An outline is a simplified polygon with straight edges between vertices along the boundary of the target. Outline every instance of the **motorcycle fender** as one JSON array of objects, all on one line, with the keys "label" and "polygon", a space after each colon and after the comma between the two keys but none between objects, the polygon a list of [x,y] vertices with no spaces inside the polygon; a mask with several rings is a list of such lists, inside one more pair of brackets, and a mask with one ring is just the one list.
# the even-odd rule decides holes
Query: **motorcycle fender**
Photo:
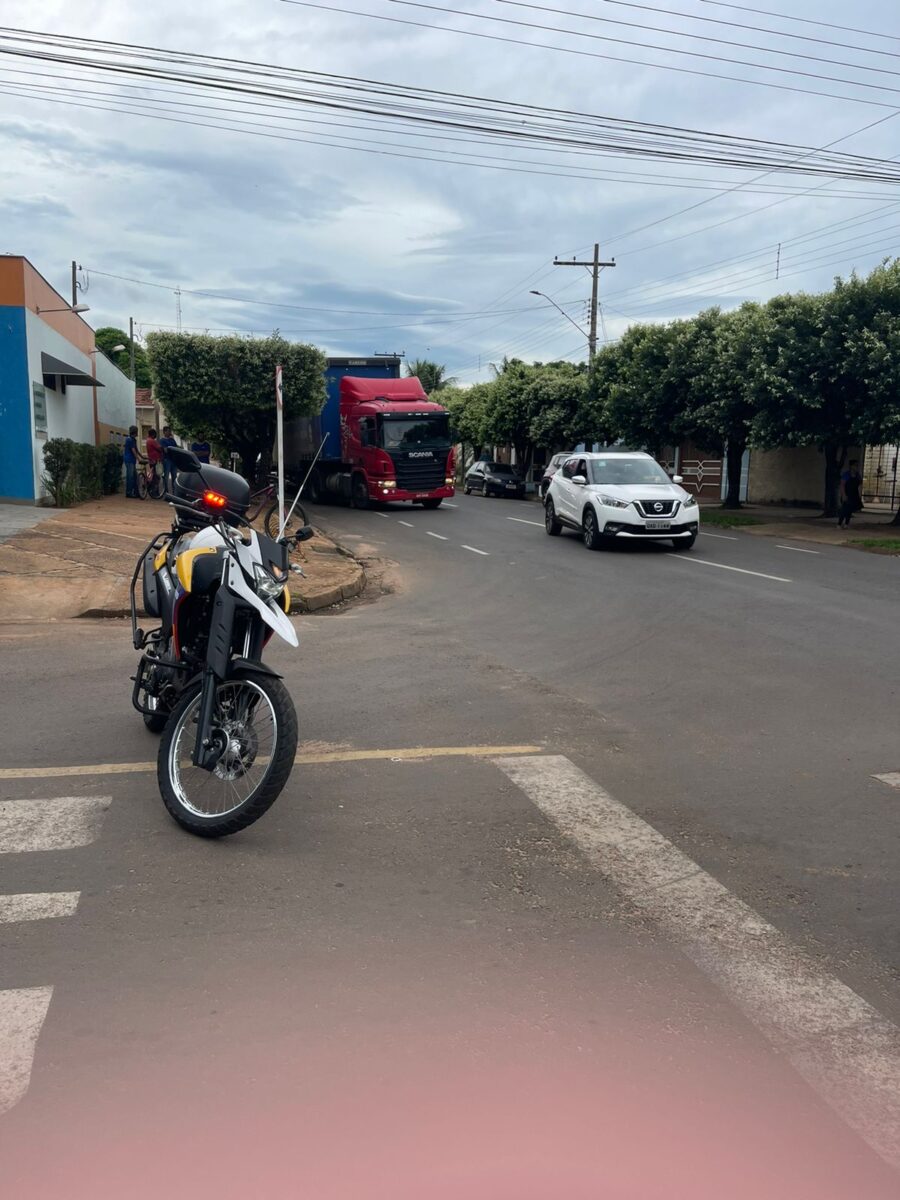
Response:
[{"label": "motorcycle fender", "polygon": [[243,675],[261,674],[280,679],[284,677],[263,662],[256,662],[242,658],[232,659],[229,665],[228,678]]},{"label": "motorcycle fender", "polygon": [[261,599],[256,594],[247,583],[237,562],[231,561],[229,565],[228,588],[247,605],[255,609],[266,623],[289,644],[295,647],[299,645],[297,635],[293,625],[283,610]]}]

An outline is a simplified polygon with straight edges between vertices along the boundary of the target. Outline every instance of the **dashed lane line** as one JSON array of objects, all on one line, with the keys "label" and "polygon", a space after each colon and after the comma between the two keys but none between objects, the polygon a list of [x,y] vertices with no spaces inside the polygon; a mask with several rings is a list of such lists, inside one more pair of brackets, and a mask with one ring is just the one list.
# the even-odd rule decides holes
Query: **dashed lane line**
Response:
[{"label": "dashed lane line", "polygon": [[519,523],[535,526],[540,528],[544,528],[544,523],[530,520],[512,517],[507,517],[508,520]]},{"label": "dashed lane line", "polygon": [[819,555],[821,552],[798,547],[776,544],[776,548],[783,550],[792,551],[806,554]]},{"label": "dashed lane line", "polygon": [[11,1108],[27,1093],[36,1044],[48,1009],[53,989],[48,986],[20,989],[0,990],[0,1114]]},{"label": "dashed lane line", "polygon": [[701,536],[719,539],[720,540],[730,540],[735,541],[740,539],[734,536],[717,534],[711,533],[704,530],[700,530]]},{"label": "dashed lane line", "polygon": [[457,508],[458,506],[457,504],[446,501],[444,501],[444,507],[453,508]]},{"label": "dashed lane line", "polygon": [[670,551],[669,556],[682,562],[707,566],[784,583],[793,583],[791,579],[777,576],[702,559],[693,556],[687,557]]},{"label": "dashed lane line", "polygon": [[0,895],[0,923],[8,923],[70,916],[76,911],[80,893],[76,892],[32,893]]},{"label": "dashed lane line", "polygon": [[482,556],[490,556],[489,553],[474,547],[462,543],[461,548],[462,548]]},{"label": "dashed lane line", "polygon": [[430,531],[426,531],[427,535],[439,540],[450,540],[445,535],[441,535],[437,533]]},{"label": "dashed lane line", "polygon": [[15,853],[64,850],[88,845],[98,836],[104,815],[111,802],[110,796],[88,796],[84,797],[59,797],[48,799],[11,800],[0,802],[0,853]]},{"label": "dashed lane line", "polygon": [[[544,748],[537,745],[504,746],[473,745],[469,746],[449,746],[351,750],[316,753],[298,753],[295,758],[295,766],[368,761],[410,761],[446,757],[486,758],[506,754],[526,755],[540,753]],[[131,762],[61,766],[42,766],[0,769],[0,780],[148,773],[157,771],[157,762]],[[4,802],[34,805],[46,805],[49,801]],[[102,798],[108,805],[110,798]],[[0,838],[2,838],[2,824],[0,824]],[[0,802],[0,814],[4,806]]]},{"label": "dashed lane line", "polygon": [[389,514],[375,510],[374,511],[375,515],[389,520]]},{"label": "dashed lane line", "polygon": [[616,800],[564,756],[549,755],[532,758],[496,758],[495,763],[570,840],[705,973],[711,977],[811,1085],[888,1163],[900,1168],[900,1030],[840,980],[825,972],[814,960],[635,813]]},{"label": "dashed lane line", "polygon": [[398,519],[398,523],[403,526],[409,528],[416,528],[412,523],[402,520]]}]

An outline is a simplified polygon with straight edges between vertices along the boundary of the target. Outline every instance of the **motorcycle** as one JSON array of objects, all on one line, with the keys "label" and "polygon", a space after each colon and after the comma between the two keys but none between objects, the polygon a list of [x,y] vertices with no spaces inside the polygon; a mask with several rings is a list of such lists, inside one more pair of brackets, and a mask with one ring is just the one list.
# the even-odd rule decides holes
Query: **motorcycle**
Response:
[{"label": "motorcycle", "polygon": [[[251,490],[241,475],[200,462],[190,451],[170,446],[166,452],[176,468],[175,493],[163,496],[175,509],[172,529],[156,534],[139,558],[130,584],[133,645],[143,652],[134,680],[132,700],[151,732],[162,733],[157,760],[158,785],[168,812],[183,828],[199,836],[214,838],[238,832],[260,818],[280,794],[292,769],[297,743],[297,719],[293,703],[279,675],[262,661],[263,650],[274,632],[295,648],[299,639],[289,617],[290,548],[314,535],[308,526],[277,540],[255,530],[246,519]],[[138,626],[135,592],[141,579],[144,612],[160,621],[159,627],[146,632]]]}]

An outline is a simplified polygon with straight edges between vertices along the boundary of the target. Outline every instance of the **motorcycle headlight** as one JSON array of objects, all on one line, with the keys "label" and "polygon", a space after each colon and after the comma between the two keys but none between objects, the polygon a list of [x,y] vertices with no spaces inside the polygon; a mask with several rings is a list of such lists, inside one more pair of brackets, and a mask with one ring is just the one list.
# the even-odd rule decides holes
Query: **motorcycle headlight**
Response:
[{"label": "motorcycle headlight", "polygon": [[600,501],[603,505],[619,509],[626,509],[631,503],[609,495],[601,494],[599,496]]},{"label": "motorcycle headlight", "polygon": [[693,506],[696,506],[697,502],[696,497],[692,494],[687,494],[682,500],[682,506],[685,508]]},{"label": "motorcycle headlight", "polygon": [[281,595],[285,586],[285,581],[274,578],[262,565],[257,563],[254,567],[254,584],[257,595],[266,600],[275,600]]}]

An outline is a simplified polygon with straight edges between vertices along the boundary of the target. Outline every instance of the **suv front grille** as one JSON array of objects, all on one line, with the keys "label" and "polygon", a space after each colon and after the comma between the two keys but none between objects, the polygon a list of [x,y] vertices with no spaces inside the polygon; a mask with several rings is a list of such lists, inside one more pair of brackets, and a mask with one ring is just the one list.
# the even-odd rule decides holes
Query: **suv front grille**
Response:
[{"label": "suv front grille", "polygon": [[443,486],[446,476],[446,464],[443,453],[437,452],[434,459],[408,459],[403,456],[391,456],[394,463],[398,489],[410,491],[430,491]]},{"label": "suv front grille", "polygon": [[660,499],[656,500],[645,500],[635,501],[635,505],[641,513],[649,519],[668,517],[672,515],[677,501],[670,499]]}]

